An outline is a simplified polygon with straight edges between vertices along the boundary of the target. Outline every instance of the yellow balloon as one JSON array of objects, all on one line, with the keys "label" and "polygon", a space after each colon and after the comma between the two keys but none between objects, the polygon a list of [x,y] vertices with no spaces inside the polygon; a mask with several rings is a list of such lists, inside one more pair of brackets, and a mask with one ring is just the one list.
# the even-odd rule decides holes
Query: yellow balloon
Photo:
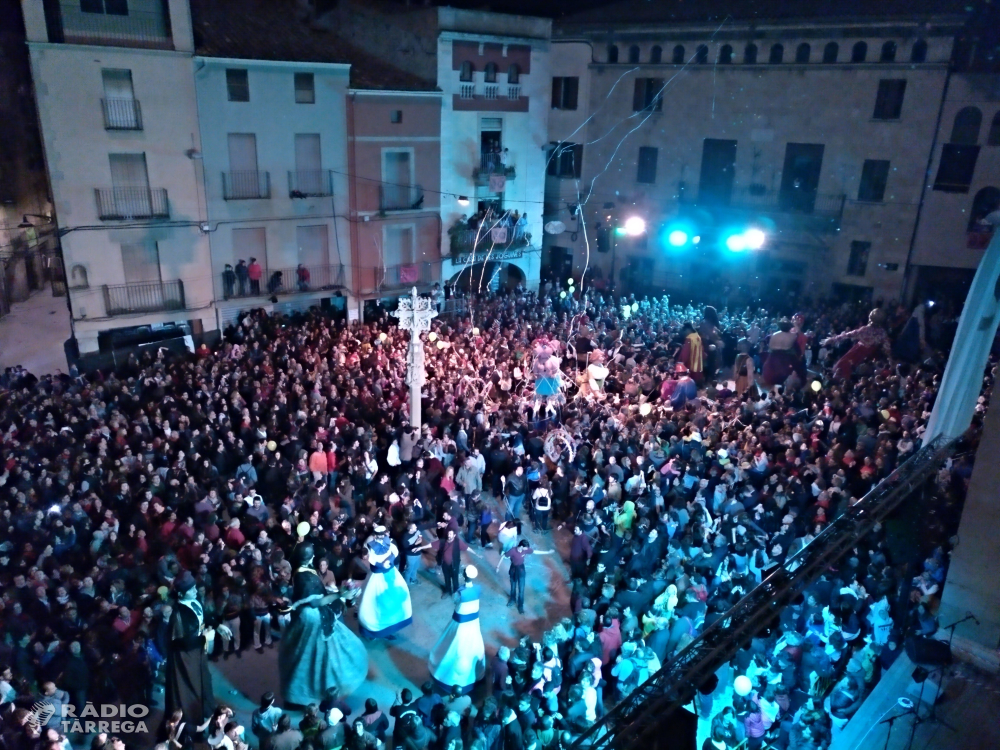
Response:
[{"label": "yellow balloon", "polygon": [[303,537],[309,534],[311,528],[309,522],[303,521],[297,525],[296,530],[299,536]]}]

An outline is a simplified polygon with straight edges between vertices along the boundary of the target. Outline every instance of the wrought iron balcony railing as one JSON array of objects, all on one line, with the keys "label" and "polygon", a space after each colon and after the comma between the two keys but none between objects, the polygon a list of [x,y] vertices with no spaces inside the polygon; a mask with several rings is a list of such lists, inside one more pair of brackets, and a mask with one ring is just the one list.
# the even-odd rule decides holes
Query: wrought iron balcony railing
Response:
[{"label": "wrought iron balcony railing", "polygon": [[130,130],[139,131],[143,130],[143,126],[140,103],[135,98],[111,98],[101,99],[104,118],[104,126],[106,130]]},{"label": "wrought iron balcony railing", "polygon": [[98,218],[102,220],[119,220],[156,218],[160,219],[169,218],[169,206],[166,188],[130,187],[95,188]]},{"label": "wrought iron balcony railing", "polygon": [[106,314],[109,316],[167,311],[182,310],[186,307],[183,283],[180,279],[175,281],[157,282],[129,283],[117,285],[103,285],[103,292]]},{"label": "wrought iron balcony railing", "polygon": [[324,197],[333,195],[333,187],[332,172],[328,170],[292,170],[288,172],[289,194],[291,198]]},{"label": "wrought iron balcony railing", "polygon": [[225,200],[260,199],[266,199],[271,197],[270,175],[268,171],[246,170],[223,172],[223,195]]},{"label": "wrought iron balcony railing", "polygon": [[380,211],[385,212],[392,211],[419,210],[422,206],[424,199],[424,193],[421,185],[403,185],[387,183],[381,183],[379,187],[379,199]]},{"label": "wrought iron balcony railing", "polygon": [[295,294],[340,289],[344,287],[344,267],[340,265],[301,265],[291,268],[268,269],[262,277],[265,294],[274,295]]}]

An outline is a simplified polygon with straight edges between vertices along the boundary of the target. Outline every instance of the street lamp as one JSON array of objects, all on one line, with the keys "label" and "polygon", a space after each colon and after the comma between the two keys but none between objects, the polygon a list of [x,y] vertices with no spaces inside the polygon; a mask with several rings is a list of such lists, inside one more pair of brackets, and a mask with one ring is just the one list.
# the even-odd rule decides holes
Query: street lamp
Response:
[{"label": "street lamp", "polygon": [[626,219],[624,226],[625,234],[632,237],[636,237],[644,233],[646,229],[646,224],[645,220],[637,216],[633,216]]}]

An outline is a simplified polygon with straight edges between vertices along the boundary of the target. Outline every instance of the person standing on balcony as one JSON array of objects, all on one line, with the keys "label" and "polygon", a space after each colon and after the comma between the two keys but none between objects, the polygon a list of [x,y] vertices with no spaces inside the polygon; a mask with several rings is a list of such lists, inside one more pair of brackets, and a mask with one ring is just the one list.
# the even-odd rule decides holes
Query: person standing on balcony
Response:
[{"label": "person standing on balcony", "polygon": [[235,274],[238,285],[238,293],[241,297],[247,295],[247,285],[249,273],[247,265],[245,260],[241,258],[238,262],[235,270]]},{"label": "person standing on balcony", "polygon": [[233,296],[236,282],[236,276],[232,264],[226,263],[223,274],[224,296],[227,299]]},{"label": "person standing on balcony", "polygon": [[440,283],[435,282],[431,292],[432,302],[439,315],[442,311],[445,297],[443,289],[441,287]]},{"label": "person standing on balcony", "polygon": [[521,241],[525,239],[527,224],[526,212],[520,216],[515,227],[515,239]]},{"label": "person standing on balcony", "polygon": [[506,174],[509,163],[510,156],[509,155],[509,148],[503,148],[499,155],[500,170],[499,170],[501,174]]},{"label": "person standing on balcony", "polygon": [[296,271],[298,287],[300,291],[308,291],[310,282],[310,272],[301,262],[297,267]]},{"label": "person standing on balcony", "polygon": [[263,270],[255,257],[251,257],[249,265],[247,269],[250,289],[250,293],[255,296],[260,295],[260,283],[263,274]]}]

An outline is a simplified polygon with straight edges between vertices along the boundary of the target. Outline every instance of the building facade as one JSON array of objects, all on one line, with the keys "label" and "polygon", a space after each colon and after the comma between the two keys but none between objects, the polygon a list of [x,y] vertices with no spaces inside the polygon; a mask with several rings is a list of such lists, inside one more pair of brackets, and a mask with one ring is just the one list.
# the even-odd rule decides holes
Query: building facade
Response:
[{"label": "building facade", "polygon": [[[955,38],[963,23],[959,14],[913,15],[890,19],[795,18],[711,23],[674,17],[668,22],[657,18],[655,7],[627,14],[621,4],[606,11],[625,19],[610,34],[600,12],[582,14],[556,26],[553,47],[553,109],[547,193],[549,215],[567,225],[566,233],[546,237],[546,261],[553,269],[583,271],[641,290],[645,285],[728,302],[764,295],[795,298],[835,294],[847,298],[900,298],[914,238]],[[750,226],[762,230],[767,240],[759,250],[744,250],[737,235]],[[634,215],[646,221],[646,232],[634,238],[613,231]]]}]

